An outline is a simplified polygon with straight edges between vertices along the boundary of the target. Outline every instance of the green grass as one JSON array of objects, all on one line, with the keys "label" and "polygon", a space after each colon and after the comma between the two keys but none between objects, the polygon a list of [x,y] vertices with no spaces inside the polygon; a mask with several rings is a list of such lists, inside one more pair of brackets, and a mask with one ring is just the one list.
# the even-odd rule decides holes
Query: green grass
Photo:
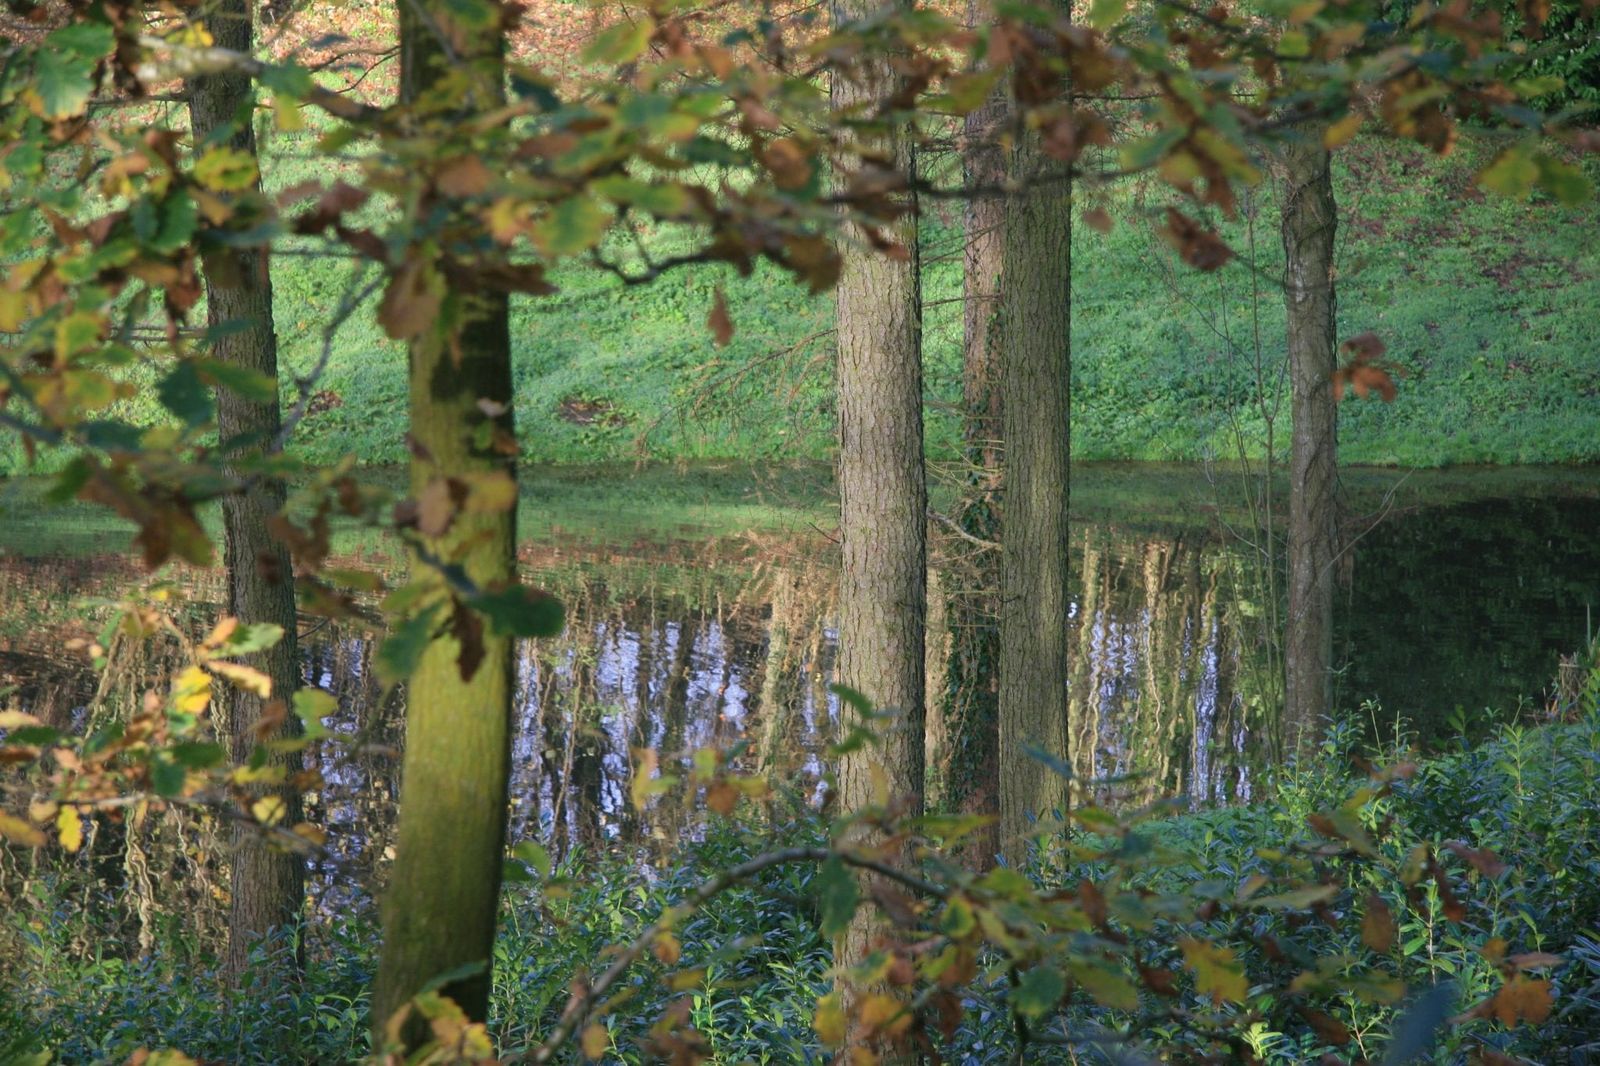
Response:
[{"label": "green grass", "polygon": [[[1405,374],[1395,403],[1350,402],[1342,410],[1341,455],[1348,463],[1431,467],[1467,463],[1570,463],[1600,460],[1600,366],[1590,316],[1600,301],[1600,210],[1480,197],[1471,177],[1495,150],[1487,134],[1440,161],[1412,145],[1385,139],[1360,140],[1338,154],[1340,335],[1376,330]],[[647,458],[681,460],[825,460],[832,454],[831,298],[809,296],[778,271],[763,267],[744,279],[721,267],[691,268],[632,289],[595,271],[572,266],[557,273],[558,296],[516,301],[512,325],[519,434],[528,461],[576,464]],[[1283,346],[1275,192],[1264,185],[1222,231],[1242,258],[1210,276],[1177,267],[1152,227],[1165,200],[1132,185],[1118,187],[1103,202],[1118,223],[1108,236],[1079,225],[1074,237],[1074,451],[1083,459],[1174,460],[1225,459],[1263,453],[1266,427],[1251,401],[1257,313],[1261,351],[1270,363]],[[321,388],[338,403],[305,419],[295,445],[311,461],[328,461],[352,452],[370,464],[403,463],[406,386],[403,354],[363,308],[339,332]],[[924,232],[928,452],[936,459],[954,457],[959,442],[961,239],[956,217],[929,216]],[[351,272],[348,261],[287,254],[274,258],[275,305],[284,383],[314,366]],[[289,137],[278,136],[265,168],[273,188],[319,175]],[[725,286],[737,333],[728,348],[714,348],[705,321],[718,284]],[[18,441],[0,437],[0,473],[27,469]],[[145,396],[124,406],[135,419],[155,418],[154,402]],[[1288,440],[1285,414],[1276,439]]]}]

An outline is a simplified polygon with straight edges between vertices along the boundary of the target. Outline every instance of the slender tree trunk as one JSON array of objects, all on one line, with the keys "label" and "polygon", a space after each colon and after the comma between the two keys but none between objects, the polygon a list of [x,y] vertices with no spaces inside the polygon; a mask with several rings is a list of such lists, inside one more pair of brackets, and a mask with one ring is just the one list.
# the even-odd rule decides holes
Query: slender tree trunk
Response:
[{"label": "slender tree trunk", "polygon": [[[1036,831],[1031,819],[1067,810],[1069,780],[1027,753],[1033,747],[1064,761],[1068,760],[1068,633],[1070,602],[1068,541],[1070,334],[1070,190],[1064,181],[1040,182],[1008,203],[1004,226],[1000,333],[1003,370],[1002,419],[1005,454],[998,711],[1001,777],[1000,814],[1001,847],[1014,865],[1026,857],[1027,840]],[[1010,161],[1015,180],[1036,181],[1051,170],[1034,134],[1020,135]]]},{"label": "slender tree trunk", "polygon": [[[474,964],[482,969],[439,989],[475,1020],[486,1017],[506,826],[515,674],[512,639],[486,629],[482,660],[468,681],[459,667],[461,647],[453,635],[436,635],[409,678],[405,750],[396,860],[384,908],[384,942],[374,994],[372,1021],[380,1043],[386,1022],[434,977]],[[508,303],[504,294],[454,293],[463,310],[457,346],[431,328],[410,344],[409,360],[412,493],[418,493],[435,478],[505,473],[515,477],[515,458],[493,444],[513,433]],[[400,5],[401,101],[411,103],[441,78],[448,61],[437,28],[450,32],[454,61],[477,72],[471,105],[485,110],[503,102],[503,39],[500,27],[470,28],[452,19],[449,0],[408,0]],[[478,586],[514,581],[515,504],[496,514],[461,514],[432,550],[458,561]],[[414,580],[439,580],[430,567],[413,560]],[[409,1046],[421,1038],[427,1027],[411,1024],[403,1036]],[[487,420],[494,422],[498,433],[478,433]]]},{"label": "slender tree trunk", "polygon": [[[950,643],[944,690],[929,695],[945,719],[941,774],[947,784],[942,806],[968,813],[995,813],[998,803],[997,697],[998,691],[1000,554],[983,550],[963,553],[965,564],[953,570],[945,595]],[[968,481],[954,517],[964,531],[980,540],[997,541],[1001,527],[996,495],[1000,486],[1002,457],[1001,374],[998,322],[1006,201],[998,196],[969,200],[964,211],[963,428]],[[1005,159],[997,138],[1008,109],[1004,93],[998,91],[965,121],[964,171],[969,186],[997,186],[1005,177]],[[998,831],[993,827],[970,837],[967,859],[983,867],[997,852]],[[979,26],[989,9],[981,0],[970,0],[968,23]]]},{"label": "slender tree trunk", "polygon": [[[899,235],[912,254],[898,260],[865,248],[858,234],[846,232],[837,302],[840,533],[842,544],[838,679],[896,717],[882,734],[881,742],[842,756],[838,769],[839,801],[846,812],[875,806],[886,798],[903,801],[913,813],[923,807],[926,560],[926,500],[922,414],[921,333],[915,219],[910,217]],[[834,75],[830,91],[835,109],[888,97],[896,77],[888,59],[879,59],[856,82]],[[861,961],[870,950],[877,923],[867,907],[836,947],[836,961],[845,968]],[[878,7],[876,0],[835,0],[832,11],[835,25],[870,16]],[[894,133],[875,146],[889,151],[904,174],[915,173],[910,146]]]},{"label": "slender tree trunk", "polygon": [[[263,653],[258,665],[272,680],[272,699],[288,700],[299,683],[295,599],[287,548],[268,532],[267,520],[284,507],[283,483],[266,478],[247,493],[223,498],[227,613],[246,623],[273,623],[283,628],[283,639]],[[213,357],[276,378],[277,360],[268,254],[261,248],[215,248],[204,253],[203,268],[207,290],[208,325],[218,328],[210,353]],[[297,854],[272,846],[258,833],[243,826],[234,832],[227,972],[235,984],[243,977],[251,952],[266,934],[298,923],[304,900],[304,864]],[[248,74],[228,73],[195,78],[190,87],[190,118],[196,153],[222,144],[256,156],[253,85]],[[281,425],[278,396],[262,401],[220,388],[217,395],[218,434],[230,460],[260,453],[276,436]],[[207,24],[217,46],[244,53],[252,48],[252,8],[248,0],[221,0]],[[238,763],[249,756],[256,742],[254,728],[263,710],[263,700],[237,691],[229,699],[225,714],[231,758]],[[288,787],[280,792],[283,825],[301,820],[299,795]],[[292,774],[302,768],[299,754],[273,756]],[[297,952],[281,953],[276,961],[294,973],[299,969]],[[276,735],[298,733],[298,720],[290,713]]]},{"label": "slender tree trunk", "polygon": [[1336,340],[1333,258],[1336,218],[1329,156],[1314,128],[1306,141],[1289,144],[1283,158],[1282,236],[1285,252],[1285,290],[1292,414],[1290,519],[1288,534],[1288,608],[1285,639],[1285,699],[1284,738],[1288,750],[1302,750],[1314,743],[1331,708],[1333,581],[1336,529],[1336,408],[1331,386]]}]

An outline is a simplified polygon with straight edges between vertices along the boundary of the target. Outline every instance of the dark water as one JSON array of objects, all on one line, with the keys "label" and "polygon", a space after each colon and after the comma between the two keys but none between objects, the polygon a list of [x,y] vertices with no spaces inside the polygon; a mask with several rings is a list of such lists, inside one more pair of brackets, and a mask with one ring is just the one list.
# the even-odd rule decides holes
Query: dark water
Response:
[{"label": "dark water", "polygon": [[[635,813],[627,793],[639,749],[656,749],[668,765],[699,748],[746,742],[741,759],[815,797],[838,707],[827,690],[835,661],[833,554],[825,538],[801,531],[713,561],[642,545],[599,553],[544,552],[530,563],[531,578],[565,598],[570,623],[563,637],[520,646],[512,838],[665,848],[696,827],[696,814],[674,801]],[[1561,657],[1583,644],[1600,588],[1600,479],[1528,475],[1504,495],[1418,492],[1388,500],[1381,518],[1351,525],[1352,546],[1341,559],[1336,645],[1338,705],[1382,735],[1403,718],[1423,746],[1448,744],[1499,719],[1540,709]],[[1261,541],[1196,509],[1187,521],[1155,523],[1101,509],[1075,531],[1070,710],[1071,761],[1083,780],[1118,780],[1092,789],[1124,801],[1176,794],[1198,803],[1247,801],[1272,753],[1279,680],[1273,637],[1279,613]],[[398,792],[396,754],[403,735],[403,691],[385,701],[371,669],[376,634],[308,619],[301,626],[306,680],[338,696],[342,728],[367,730],[374,743],[357,758],[324,754],[327,786],[316,799],[339,848],[355,863],[379,862]],[[58,720],[90,701],[97,679],[80,660],[59,649],[64,616],[96,613],[77,605],[138,576],[120,559],[11,552],[0,558],[0,595],[6,606],[0,669],[23,703]],[[214,597],[216,577],[194,578],[198,598]]]}]

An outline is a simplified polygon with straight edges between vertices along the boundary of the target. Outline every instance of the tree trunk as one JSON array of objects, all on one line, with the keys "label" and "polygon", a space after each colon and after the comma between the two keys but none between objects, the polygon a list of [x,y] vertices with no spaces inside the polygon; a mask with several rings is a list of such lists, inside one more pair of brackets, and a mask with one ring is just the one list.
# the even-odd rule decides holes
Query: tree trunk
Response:
[{"label": "tree trunk", "polygon": [[[998,804],[997,697],[998,690],[1000,557],[994,550],[964,551],[947,584],[945,596],[950,643],[944,690],[929,694],[943,716],[946,744],[940,758],[946,789],[942,806],[966,813],[995,813]],[[954,517],[964,532],[983,541],[998,540],[1000,527],[996,496],[1001,481],[1002,443],[1000,352],[997,324],[1000,294],[1006,200],[993,196],[969,200],[964,211],[963,432],[968,473],[966,486]],[[965,121],[964,171],[966,184],[976,187],[998,185],[1005,177],[1004,157],[997,138],[1007,110],[1005,94],[998,91]],[[993,826],[970,837],[965,857],[982,868],[997,852],[998,830]],[[989,5],[971,0],[968,17],[972,26],[981,24]]]},{"label": "tree trunk", "polygon": [[[396,860],[384,908],[384,942],[373,999],[373,1026],[380,1045],[386,1022],[431,979],[464,966],[480,965],[474,975],[449,982],[440,989],[474,1019],[485,1019],[505,841],[515,673],[512,639],[486,628],[482,662],[467,681],[458,666],[461,648],[454,635],[436,635],[409,678],[404,762]],[[436,478],[503,472],[515,478],[515,457],[495,448],[493,440],[513,433],[508,301],[503,294],[456,292],[462,311],[457,350],[432,328],[411,343],[409,355],[410,428],[414,441],[410,486],[414,495]],[[400,5],[401,101],[412,103],[452,65],[469,64],[480,75],[465,106],[487,109],[503,103],[503,39],[500,27],[471,28],[451,19],[449,0],[410,0]],[[443,557],[458,562],[477,586],[514,581],[515,503],[507,510],[490,514],[459,514],[448,532],[429,546]],[[431,567],[413,559],[413,580],[440,581]],[[409,1047],[424,1037],[426,1027],[412,1024],[402,1036]],[[455,56],[448,60],[437,33],[448,26]],[[491,419],[499,433],[477,432]]]},{"label": "tree trunk", "polygon": [[1283,728],[1287,751],[1303,750],[1315,743],[1331,707],[1333,581],[1336,529],[1336,408],[1330,381],[1335,368],[1336,325],[1333,259],[1336,218],[1329,157],[1314,129],[1306,141],[1289,144],[1283,155],[1282,235],[1285,253],[1285,293],[1292,414],[1290,523],[1288,533],[1289,590],[1285,640],[1285,712]]},{"label": "tree trunk", "polygon": [[[922,809],[924,781],[924,653],[926,502],[922,414],[921,332],[915,218],[908,218],[899,237],[912,254],[900,260],[872,251],[847,227],[837,297],[840,534],[843,554],[840,587],[838,679],[896,717],[882,732],[881,740],[842,757],[838,768],[839,802],[847,813],[882,803],[879,787],[917,813]],[[857,82],[834,75],[830,95],[835,109],[888,97],[896,77],[887,59],[878,59]],[[869,951],[876,925],[866,907],[835,949],[841,968],[860,962]],[[877,9],[874,0],[834,0],[833,18],[836,25],[870,16]],[[888,150],[906,175],[914,173],[913,153],[901,137],[891,132],[874,146]]]},{"label": "tree trunk", "polygon": [[[246,623],[269,623],[283,627],[283,638],[257,661],[272,681],[272,699],[288,700],[299,683],[295,600],[288,549],[268,532],[266,521],[284,507],[285,491],[282,482],[266,478],[248,492],[223,498],[227,613]],[[277,360],[268,254],[261,248],[213,248],[203,255],[208,325],[217,331],[209,355],[277,379]],[[243,977],[252,951],[269,932],[298,923],[304,900],[304,864],[298,854],[273,846],[247,826],[234,832],[227,974],[236,985]],[[196,153],[224,144],[255,157],[253,85],[246,73],[226,73],[196,78],[190,85],[191,126]],[[247,398],[226,388],[217,390],[217,430],[229,463],[257,454],[272,443],[281,425],[277,395],[266,401]],[[254,729],[264,707],[261,698],[235,691],[228,699],[224,716],[230,757],[235,763],[247,759],[256,744]],[[251,4],[245,0],[222,0],[207,23],[217,46],[248,54],[252,46]],[[299,794],[287,788],[278,793],[285,806],[281,824],[292,825],[302,819]],[[294,974],[300,966],[296,952],[278,952],[275,962]],[[272,756],[292,774],[302,768],[299,753]],[[289,713],[275,737],[297,734],[298,720]]]},{"label": "tree trunk", "polygon": [[[1064,761],[1068,759],[1068,708],[1069,542],[1068,538],[1070,334],[1070,188],[1054,178],[1014,197],[1005,210],[1000,327],[1002,370],[1002,424],[1005,443],[998,711],[1001,778],[1000,813],[1001,848],[1014,865],[1026,859],[1028,839],[1038,830],[1030,818],[1066,812],[1070,781],[1026,752],[1033,747]],[[1036,182],[1051,169],[1035,134],[1021,135],[1010,159],[1014,179]]]}]

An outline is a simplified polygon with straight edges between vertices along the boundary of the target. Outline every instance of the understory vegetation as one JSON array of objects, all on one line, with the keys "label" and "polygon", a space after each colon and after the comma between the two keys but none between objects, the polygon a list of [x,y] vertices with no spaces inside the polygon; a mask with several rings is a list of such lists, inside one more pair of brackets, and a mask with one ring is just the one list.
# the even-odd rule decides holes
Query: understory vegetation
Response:
[{"label": "understory vegetation", "polygon": [[[1147,1041],[1181,1039],[1186,1027],[1165,1024],[1180,1013],[1250,1014],[1249,1050],[1267,1063],[1310,1063],[1326,1052],[1369,1057],[1438,1038],[1429,1062],[1485,1061],[1581,1062],[1600,1051],[1600,685],[1592,666],[1571,691],[1575,721],[1538,727],[1506,726],[1488,743],[1412,763],[1407,749],[1371,750],[1354,720],[1335,724],[1319,750],[1262,783],[1272,798],[1250,806],[1180,813],[1160,804],[1113,831],[1141,890],[1193,909],[1116,925],[1135,940],[1150,971],[1179,972],[1183,935],[1204,935],[1258,985],[1226,1006],[1180,981],[1169,1004],[1140,999],[1127,1010],[1107,1009],[1080,992],[1067,993],[1064,1015],[1075,1031]],[[224,991],[216,959],[175,919],[160,922],[152,951],[139,958],[113,900],[99,896],[91,870],[84,865],[32,878],[27,890],[36,905],[7,914],[5,987],[0,988],[0,1059],[12,1063],[49,1047],[63,1063],[117,1062],[139,1047],[180,1047],[199,1059],[244,1063],[351,1061],[365,1054],[376,928],[370,907],[324,908],[304,930],[305,977],[285,986],[267,965],[239,991]],[[605,1060],[642,1063],[651,1020],[678,1005],[718,1063],[800,1063],[826,1060],[811,1018],[831,982],[818,867],[797,862],[740,882],[677,927],[680,956],[641,965],[625,987],[629,1005],[605,1028]],[[531,868],[507,891],[497,943],[490,1028],[508,1060],[553,1026],[577,980],[707,879],[771,848],[813,846],[827,840],[825,821],[800,809],[770,818],[718,819],[666,864],[647,864],[631,848],[576,849],[544,876]],[[1334,860],[1325,906],[1313,920],[1260,896],[1247,921],[1231,905],[1250,900],[1295,851],[1329,843],[1309,828],[1326,810],[1356,812],[1363,840],[1398,867],[1419,853],[1438,853],[1445,868],[1419,877],[1392,906],[1396,886],[1359,861]],[[1018,1037],[999,994],[1014,977],[1003,968],[979,975],[964,1019],[941,1042],[951,1063],[1008,1062]],[[1069,888],[1108,869],[1076,862],[1063,837],[1045,837],[1027,873],[1037,889]],[[1281,993],[1300,966],[1311,972],[1341,971],[1345,990],[1329,1003]],[[1028,1061],[1120,1061],[1112,1045],[1075,1052],[1043,1043],[1030,1047]],[[1371,767],[1399,767],[1403,775],[1387,798],[1356,805]],[[1530,996],[1516,1003],[1497,990],[1524,985]],[[1398,978],[1413,994],[1397,1002]]]}]

